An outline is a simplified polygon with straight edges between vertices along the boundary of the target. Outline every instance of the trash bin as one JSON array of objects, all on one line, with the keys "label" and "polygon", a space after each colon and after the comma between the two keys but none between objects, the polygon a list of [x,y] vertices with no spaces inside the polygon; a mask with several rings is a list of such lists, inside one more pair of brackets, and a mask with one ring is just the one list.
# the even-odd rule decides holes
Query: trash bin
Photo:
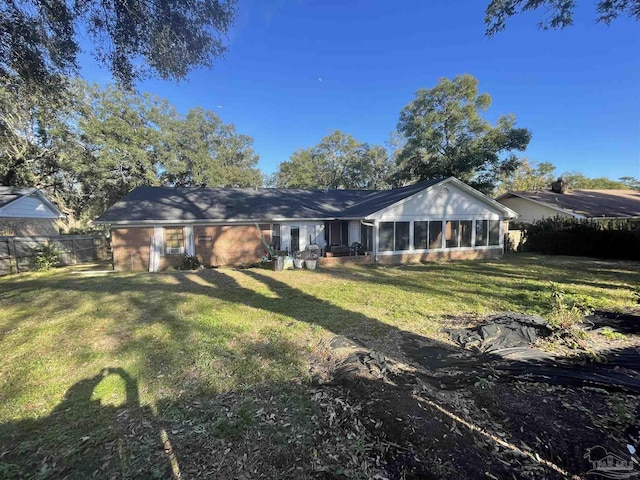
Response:
[{"label": "trash bin", "polygon": [[273,260],[274,268],[275,271],[282,271],[284,266],[284,257],[280,256],[275,256]]}]

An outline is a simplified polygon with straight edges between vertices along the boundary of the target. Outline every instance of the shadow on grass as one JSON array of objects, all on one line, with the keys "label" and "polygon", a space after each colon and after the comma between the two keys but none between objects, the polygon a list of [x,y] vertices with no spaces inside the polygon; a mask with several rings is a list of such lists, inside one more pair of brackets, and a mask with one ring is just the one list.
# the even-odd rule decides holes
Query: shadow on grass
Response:
[{"label": "shadow on grass", "polygon": [[[457,275],[467,275],[481,279],[491,278],[494,290],[501,287],[526,292],[546,292],[547,286],[535,286],[530,283],[532,275],[527,271],[531,270],[543,273],[543,277],[536,273],[545,282],[567,283],[596,288],[612,288],[612,282],[625,284],[632,288],[640,283],[640,262],[614,260],[610,261],[579,257],[543,256],[517,253],[507,255],[503,258],[486,261],[470,260],[456,262],[454,269]],[[432,282],[425,282],[423,278],[409,279],[405,276],[399,277],[394,273],[405,271],[435,277],[441,276],[450,280],[452,267],[449,263],[432,263],[390,266],[380,265],[369,265],[357,270],[337,268],[325,268],[323,272],[335,277],[381,285],[398,286],[410,291],[427,294],[435,289]],[[443,285],[444,289],[452,294],[461,293],[474,293],[470,291],[463,291],[452,285]],[[517,296],[509,298],[515,300],[516,304],[520,303]],[[595,277],[603,279],[597,281]]]},{"label": "shadow on grass", "polygon": [[[264,286],[275,298],[242,286],[236,279],[222,271],[173,275],[174,283],[161,283],[154,276],[99,279],[67,278],[49,288],[73,294],[117,295],[137,288],[143,290],[140,294],[127,296],[128,307],[137,324],[135,335],[129,330],[110,332],[118,336],[118,355],[138,355],[141,375],[146,379],[154,379],[164,374],[168,388],[172,382],[188,388],[191,398],[166,397],[156,402],[154,410],[140,405],[137,382],[122,369],[109,369],[73,385],[51,415],[41,419],[20,421],[0,426],[0,437],[6,453],[2,457],[4,473],[27,477],[50,473],[54,477],[83,478],[103,472],[119,472],[124,478],[145,472],[148,477],[168,478],[182,465],[198,464],[196,470],[216,476],[221,458],[207,459],[204,453],[212,445],[201,441],[202,435],[209,436],[216,445],[234,438],[244,438],[256,411],[237,412],[238,421],[229,425],[224,395],[218,396],[210,383],[221,376],[234,375],[248,386],[270,385],[267,390],[289,389],[291,376],[300,375],[306,356],[285,338],[269,337],[229,346],[243,331],[242,327],[221,324],[187,321],[179,316],[180,291],[277,314],[282,317],[283,329],[293,319],[346,337],[397,361],[405,360],[391,339],[425,341],[441,349],[450,347],[317,298],[257,270],[246,270],[238,274]],[[411,390],[390,385],[382,381],[363,380],[351,388],[362,398],[373,398],[368,407],[389,425],[395,415],[410,416],[421,410],[420,421],[414,425],[413,443],[433,450],[448,433],[435,425],[452,422],[434,408],[418,407]],[[487,471],[491,465],[495,472],[507,473],[493,457],[491,446],[475,449],[474,434],[464,433],[463,441],[450,443],[444,453],[458,459],[456,474],[470,477],[472,471]],[[101,404],[92,399],[92,393],[107,374],[120,377],[126,385],[125,405],[115,407]],[[585,470],[580,450],[593,445],[572,445],[573,451],[557,456],[560,465],[576,473]],[[295,468],[297,462],[309,462],[314,440],[311,434],[311,443],[302,445],[300,457],[290,456],[283,466]],[[395,443],[404,442],[409,430],[390,428],[386,430]],[[223,402],[215,406],[221,414],[212,421],[211,409],[199,407],[206,398]],[[23,280],[17,288],[26,292],[43,284],[41,280]],[[521,423],[505,429],[517,439]],[[166,333],[159,335],[151,329],[159,323]],[[432,291],[447,291],[447,285],[434,286]],[[308,407],[301,401],[293,407],[303,410]],[[474,463],[464,464],[464,457],[475,458]],[[229,397],[230,404],[238,404],[239,398]],[[154,296],[163,299],[154,306]],[[289,478],[295,478],[300,472],[293,471]],[[199,343],[195,350],[192,344],[196,339]],[[398,477],[404,467],[398,465]]]}]

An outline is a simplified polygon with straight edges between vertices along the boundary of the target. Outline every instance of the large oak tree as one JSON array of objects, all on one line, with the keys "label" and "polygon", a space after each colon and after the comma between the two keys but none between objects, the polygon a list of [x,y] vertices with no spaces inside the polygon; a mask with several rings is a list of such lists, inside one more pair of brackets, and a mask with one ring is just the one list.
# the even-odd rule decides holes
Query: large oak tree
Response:
[{"label": "large oak tree", "polygon": [[491,105],[490,95],[478,93],[478,80],[466,73],[451,80],[443,77],[433,89],[420,89],[415,97],[401,112],[398,130],[405,140],[404,146],[398,156],[398,177],[404,181],[418,181],[453,176],[487,193],[491,192],[500,178],[515,170],[521,162],[512,152],[525,150],[531,138],[530,132],[523,128],[515,128],[515,115],[500,116],[494,126],[480,115]]}]

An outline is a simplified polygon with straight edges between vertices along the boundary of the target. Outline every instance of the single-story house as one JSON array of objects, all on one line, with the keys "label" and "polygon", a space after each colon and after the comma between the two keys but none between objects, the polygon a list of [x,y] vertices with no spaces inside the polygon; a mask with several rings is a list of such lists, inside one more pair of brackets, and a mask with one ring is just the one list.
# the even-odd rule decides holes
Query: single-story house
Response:
[{"label": "single-story house", "polygon": [[0,186],[0,236],[38,236],[59,235],[57,224],[59,220],[66,217],[42,192],[35,188],[28,188],[9,186]]},{"label": "single-story house", "polygon": [[554,188],[550,190],[530,191],[510,191],[498,197],[497,201],[520,214],[518,221],[524,223],[532,223],[545,218],[562,217],[571,217],[579,219],[608,220],[640,220],[640,191],[632,190],[569,190]]},{"label": "single-story house", "polygon": [[507,220],[518,217],[515,212],[455,178],[450,177],[385,191],[278,189],[137,187],[98,218],[95,223],[110,225],[115,268],[122,270],[148,269],[151,261],[152,270],[174,266],[182,260],[183,254],[196,255],[205,266],[249,264],[260,260],[265,252],[265,241],[276,250],[303,251],[310,245],[318,246],[322,253],[341,250],[357,241],[372,261],[388,263],[413,262],[444,258],[472,258],[501,256],[503,252],[503,234]]}]

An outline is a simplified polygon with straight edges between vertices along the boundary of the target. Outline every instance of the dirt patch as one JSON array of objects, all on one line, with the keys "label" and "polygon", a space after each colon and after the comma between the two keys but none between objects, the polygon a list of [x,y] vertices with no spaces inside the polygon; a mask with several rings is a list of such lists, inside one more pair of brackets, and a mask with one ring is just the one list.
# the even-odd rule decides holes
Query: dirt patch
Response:
[{"label": "dirt patch", "polygon": [[[393,361],[352,341],[339,338],[322,347],[324,361],[316,363],[312,370],[316,380],[327,388],[338,386],[346,390],[347,398],[362,405],[361,415],[377,427],[368,433],[373,442],[384,441],[393,446],[384,455],[384,471],[387,478],[584,478],[593,467],[594,452],[607,452],[632,463],[633,473],[640,470],[638,457],[629,453],[639,446],[640,416],[640,396],[613,387],[608,390],[586,383],[575,385],[550,385],[541,378],[525,382],[493,367],[494,358],[414,335],[408,334],[394,341],[398,352]],[[639,344],[637,336],[629,336],[623,341],[626,346]]]}]

